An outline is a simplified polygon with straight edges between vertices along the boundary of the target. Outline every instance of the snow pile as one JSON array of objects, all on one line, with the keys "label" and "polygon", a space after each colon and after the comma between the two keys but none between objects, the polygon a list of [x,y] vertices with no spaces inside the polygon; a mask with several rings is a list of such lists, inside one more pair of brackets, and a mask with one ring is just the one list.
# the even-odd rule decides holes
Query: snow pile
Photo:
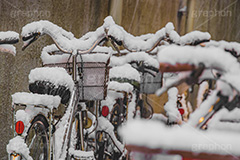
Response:
[{"label": "snow pile", "polygon": [[211,36],[208,32],[193,31],[189,33],[188,33],[183,36],[181,36],[180,41],[181,41],[181,45],[189,44],[193,43],[197,41],[208,40],[210,40]]},{"label": "snow pile", "polygon": [[[43,64],[61,63],[73,62],[72,61],[72,56],[71,56],[68,54],[62,54],[50,55],[49,53],[55,52],[59,52],[58,48],[53,44],[54,45],[50,45],[43,48],[42,52],[41,57]],[[112,52],[112,50],[106,47],[97,47],[96,51],[103,52],[105,53],[95,53],[86,54],[82,55],[83,62],[102,62],[106,63],[108,60]],[[81,62],[81,59],[79,55],[77,58],[78,63],[79,62]],[[109,54],[104,54],[107,53]],[[95,50],[93,51],[95,52]]]},{"label": "snow pile", "polygon": [[64,68],[56,67],[41,67],[43,68],[38,68],[32,69],[29,75],[29,83],[33,83],[36,81],[47,81],[52,83],[56,86],[60,85],[64,86],[68,88],[72,91],[74,86],[74,83],[71,76],[70,76]]},{"label": "snow pile", "polygon": [[161,63],[168,63],[174,65],[177,63],[184,64],[188,64],[197,66],[200,64],[198,63],[203,63],[206,67],[218,69],[218,70],[228,72],[239,71],[239,65],[236,58],[235,58],[224,51],[218,48],[213,47],[205,48],[200,47],[184,46],[178,46],[173,45],[166,47],[159,51],[158,54],[158,61]]},{"label": "snow pile", "polygon": [[237,133],[224,131],[222,132],[218,132],[210,131],[212,132],[202,131],[189,127],[167,127],[163,124],[155,121],[139,120],[134,120],[130,121],[119,130],[121,135],[125,141],[127,145],[131,145],[142,146],[147,147],[153,149],[162,149],[164,153],[164,151],[173,150],[194,152],[197,153],[210,153],[224,155],[232,155],[239,156],[240,154],[239,150],[240,146],[240,135]]},{"label": "snow pile", "polygon": [[208,130],[221,130],[236,131],[238,134],[240,130],[240,123],[239,125],[240,119],[240,110],[239,108],[235,108],[235,109],[229,112],[226,108],[224,108],[217,112],[208,124]]},{"label": "snow pile", "polygon": [[125,65],[114,67],[110,69],[109,77],[110,79],[113,78],[126,78],[130,80],[134,80],[138,82],[140,82],[140,76],[139,72],[135,69],[129,64],[125,64]]},{"label": "snow pile", "polygon": [[121,91],[123,91],[129,93],[133,91],[133,86],[131,84],[127,83],[121,83],[114,81],[110,81],[112,82],[109,82],[108,86],[108,90]]},{"label": "snow pile", "polygon": [[18,40],[19,38],[19,34],[13,31],[8,31],[4,32],[0,32],[0,45],[1,43],[1,42],[14,40]]},{"label": "snow pile", "polygon": [[61,99],[59,96],[45,95],[37,94],[22,92],[18,92],[12,95],[12,99],[13,103],[20,104],[40,105],[47,106],[47,107],[52,109],[53,108],[57,108],[59,106]]},{"label": "snow pile", "polygon": [[90,160],[95,160],[94,156],[94,152],[92,151],[88,151],[74,150],[72,147],[71,149],[70,147],[69,152],[70,155],[74,155],[75,158],[83,159]]},{"label": "snow pile", "polygon": [[198,95],[197,93],[198,97],[197,95],[197,107],[199,107],[202,102],[204,97],[204,93],[208,90],[209,86],[208,82],[206,81],[202,82],[199,86]]},{"label": "snow pile", "polygon": [[168,102],[164,105],[164,109],[166,113],[166,114],[168,117],[168,119],[170,123],[173,122],[181,122],[181,116],[177,108],[177,101],[178,89],[175,87],[174,87],[168,90]]},{"label": "snow pile", "polygon": [[33,160],[31,156],[28,154],[30,153],[29,149],[24,141],[24,138],[20,137],[21,136],[17,136],[15,137],[9,141],[9,144],[7,146],[7,150],[8,154],[10,154],[14,152],[18,153],[24,157],[25,159],[29,160]]},{"label": "snow pile", "polygon": [[124,28],[116,24],[115,23],[110,15],[104,19],[104,23],[103,27],[108,31],[107,34],[115,38],[116,40],[121,41],[122,41],[124,46],[127,46],[124,48],[126,48],[133,51],[146,51],[151,49],[155,44],[157,42],[162,39],[166,36],[166,33],[165,28],[163,28],[158,31],[148,39],[144,39],[144,40],[140,37],[136,37],[125,31]]},{"label": "snow pile", "polygon": [[209,42],[205,43],[206,47],[210,47],[212,46],[220,48],[224,50],[226,49],[227,50],[231,51],[235,51],[238,57],[240,54],[240,43],[234,42],[228,42],[223,40],[219,41],[212,40]]},{"label": "snow pile", "polygon": [[240,65],[235,57],[234,57],[228,53],[218,48],[213,47],[205,48],[200,47],[182,46],[176,46],[172,45],[174,46],[169,46],[164,48],[158,52],[158,61],[161,63],[167,63],[172,65],[179,64],[187,64],[197,66],[201,63],[203,63],[204,64],[206,68],[210,68],[215,69],[221,72],[222,74],[221,79],[232,85],[233,87],[239,91],[240,91],[239,77],[240,73]]},{"label": "snow pile", "polygon": [[159,68],[159,64],[156,58],[152,56],[151,56],[145,52],[131,52],[124,56],[116,57],[117,56],[112,56],[110,60],[110,66],[118,66],[123,65],[127,63],[134,62],[138,62],[143,61],[146,66],[151,66],[157,68]]}]

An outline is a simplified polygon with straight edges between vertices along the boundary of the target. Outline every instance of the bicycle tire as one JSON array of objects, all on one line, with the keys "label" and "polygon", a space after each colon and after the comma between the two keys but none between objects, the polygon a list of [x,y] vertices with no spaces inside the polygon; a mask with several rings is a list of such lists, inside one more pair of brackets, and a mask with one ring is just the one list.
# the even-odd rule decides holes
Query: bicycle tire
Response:
[{"label": "bicycle tire", "polygon": [[37,115],[32,122],[27,132],[27,136],[25,138],[25,142],[28,146],[30,151],[30,156],[35,160],[47,160],[48,158],[48,137],[47,130],[49,125],[45,117],[41,115]]}]

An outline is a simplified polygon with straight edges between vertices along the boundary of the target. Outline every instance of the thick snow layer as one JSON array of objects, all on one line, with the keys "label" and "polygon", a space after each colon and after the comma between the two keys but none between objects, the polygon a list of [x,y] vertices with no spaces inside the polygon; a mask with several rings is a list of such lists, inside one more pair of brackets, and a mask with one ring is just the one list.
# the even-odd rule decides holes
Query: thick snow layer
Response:
[{"label": "thick snow layer", "polygon": [[140,76],[139,72],[135,69],[129,64],[125,64],[125,65],[114,67],[110,69],[109,77],[110,79],[113,78],[126,78],[130,80],[135,80],[139,82],[140,82]]},{"label": "thick snow layer", "polygon": [[[63,63],[72,62],[72,58],[69,54],[55,55],[50,55],[49,53],[57,51],[59,51],[55,44],[51,45],[50,45],[43,48],[42,52],[41,57],[43,64],[59,63]],[[97,53],[93,53],[87,54],[82,55],[82,58],[84,62],[102,62],[106,63],[110,56],[112,52],[112,50],[107,47],[97,47],[96,50],[93,51]],[[80,56],[78,56],[77,59],[78,62],[81,62]],[[98,52],[105,52],[103,53],[98,53]]]},{"label": "thick snow layer", "polygon": [[210,131],[212,132],[198,130],[191,127],[167,127],[161,123],[155,121],[139,120],[133,120],[135,121],[130,121],[125,125],[121,128],[120,133],[127,145],[134,145],[147,147],[152,149],[159,148],[165,150],[173,150],[188,151],[198,153],[203,153],[201,152],[210,153],[224,155],[232,155],[239,156],[240,154],[239,150],[240,146],[240,136],[238,133],[223,131],[224,132]]},{"label": "thick snow layer", "polygon": [[236,89],[240,92],[240,84],[239,80],[240,70],[240,65],[235,57],[226,52],[221,49],[213,47],[205,48],[200,47],[182,46],[177,46],[171,45],[173,46],[169,46],[162,49],[158,52],[158,61],[161,63],[168,63],[173,65],[177,63],[182,64],[188,64],[198,66],[200,62],[204,64],[206,68],[212,68],[222,72],[222,75],[220,79],[230,84]]},{"label": "thick snow layer", "polygon": [[233,51],[237,52],[238,57],[240,54],[240,43],[234,42],[228,42],[223,40],[219,41],[211,40],[212,41],[208,42],[205,43],[206,47],[209,47],[214,46],[222,49],[231,50],[235,50]]},{"label": "thick snow layer", "polygon": [[45,95],[36,94],[23,92],[18,92],[12,95],[12,99],[13,103],[20,104],[38,105],[42,105],[46,106],[50,108],[57,108],[60,103],[61,99],[59,96]]},{"label": "thick snow layer", "polygon": [[239,108],[235,108],[235,109],[229,112],[226,108],[224,108],[217,112],[208,124],[208,130],[220,130],[237,131],[239,134],[240,128],[240,110]]},{"label": "thick snow layer", "polygon": [[178,89],[175,87],[174,87],[168,90],[168,102],[164,105],[164,109],[166,113],[166,114],[168,117],[169,122],[181,122],[181,116],[177,108],[177,101]]},{"label": "thick snow layer", "polygon": [[124,56],[116,57],[117,56],[112,56],[110,60],[110,66],[118,66],[128,63],[136,61],[137,62],[143,61],[146,66],[151,66],[157,68],[159,68],[159,64],[156,58],[144,52],[131,52]]},{"label": "thick snow layer", "polygon": [[46,34],[52,37],[53,40],[64,50],[68,52],[71,52],[75,50],[87,50],[91,48],[94,44],[95,42],[104,38],[105,36],[105,32],[103,27],[99,27],[96,31],[92,32],[89,32],[79,39],[76,39],[72,33],[66,31],[62,28],[50,22],[45,20],[40,20],[42,21],[38,21],[30,23],[23,27],[21,35],[24,37],[25,36],[29,36],[33,33],[37,33],[38,32],[42,35]]},{"label": "thick snow layer", "polygon": [[13,31],[7,31],[5,32],[0,32],[0,41],[5,41],[14,40],[18,40],[19,38],[19,34]]},{"label": "thick snow layer", "polygon": [[110,81],[112,82],[109,82],[108,86],[108,90],[121,91],[123,91],[129,93],[133,91],[133,86],[131,84],[127,83],[121,83],[114,81]]},{"label": "thick snow layer", "polygon": [[173,65],[177,63],[184,64],[190,64],[198,66],[200,62],[201,63],[204,63],[206,67],[220,69],[218,70],[225,71],[230,71],[232,72],[238,70],[239,72],[239,65],[236,58],[235,58],[224,51],[218,48],[214,47],[205,48],[201,47],[183,46],[178,46],[172,45],[167,47],[166,47],[159,51],[158,54],[158,61],[161,63],[168,63]]},{"label": "thick snow layer", "polygon": [[52,83],[56,86],[62,85],[68,88],[72,91],[74,86],[74,83],[71,76],[70,76],[64,68],[56,67],[40,67],[42,68],[38,68],[32,69],[29,75],[29,83],[33,83],[36,81],[47,81]]},{"label": "thick snow layer", "polygon": [[28,160],[33,160],[31,156],[28,154],[30,153],[29,148],[28,148],[26,143],[24,142],[24,138],[19,136],[17,136],[15,137],[9,141],[9,144],[7,146],[7,152],[10,154],[14,152],[21,154],[25,158]]},{"label": "thick snow layer", "polygon": [[107,34],[115,38],[116,40],[121,41],[123,42],[124,46],[126,46],[127,49],[134,51],[145,51],[149,50],[154,46],[157,41],[165,37],[166,35],[166,33],[165,28],[163,28],[158,31],[148,39],[142,39],[142,37],[136,37],[125,31],[124,28],[116,24],[115,23],[110,15],[104,19],[104,26],[103,24],[104,29],[108,30]]},{"label": "thick snow layer", "polygon": [[95,160],[94,156],[94,152],[92,151],[87,151],[75,150],[72,148],[69,149],[69,154],[72,155],[76,156],[77,158],[91,160]]},{"label": "thick snow layer", "polygon": [[190,32],[183,36],[181,36],[180,40],[182,45],[192,43],[196,41],[206,40],[210,40],[211,36],[208,32],[207,32],[194,31]]}]

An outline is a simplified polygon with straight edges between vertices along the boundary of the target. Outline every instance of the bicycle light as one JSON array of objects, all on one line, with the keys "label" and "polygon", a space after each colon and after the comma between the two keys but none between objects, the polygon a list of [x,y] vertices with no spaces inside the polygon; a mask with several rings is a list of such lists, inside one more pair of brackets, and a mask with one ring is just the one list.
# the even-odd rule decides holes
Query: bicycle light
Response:
[{"label": "bicycle light", "polygon": [[14,152],[10,154],[10,160],[21,160],[22,158],[20,154]]},{"label": "bicycle light", "polygon": [[102,109],[102,114],[104,117],[108,116],[109,112],[109,110],[108,106],[103,106]]},{"label": "bicycle light", "polygon": [[24,129],[24,123],[21,121],[17,121],[19,122],[16,122],[15,126],[15,130],[18,135],[21,135],[23,133]]},{"label": "bicycle light", "polygon": [[179,111],[182,116],[185,112],[183,108],[178,108],[178,112]]}]

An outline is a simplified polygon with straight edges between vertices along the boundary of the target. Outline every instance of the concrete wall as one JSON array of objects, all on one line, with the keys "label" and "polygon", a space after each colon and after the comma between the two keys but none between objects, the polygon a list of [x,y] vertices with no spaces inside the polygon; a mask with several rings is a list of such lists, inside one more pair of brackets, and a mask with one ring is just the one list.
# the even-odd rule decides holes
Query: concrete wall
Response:
[{"label": "concrete wall", "polygon": [[[44,0],[0,0],[0,31],[12,30],[20,33],[23,26],[30,22],[45,19],[51,21],[56,24],[73,33],[76,37],[80,37],[85,33],[89,31],[94,30],[103,23],[103,19],[111,13],[114,17],[117,23],[121,25],[129,32],[135,35],[149,33],[153,33],[162,28],[168,21],[172,21],[182,35],[189,31],[197,29],[210,32],[213,38],[218,40],[222,39],[240,42],[240,33],[239,29],[240,13],[240,1],[234,0],[216,0],[212,1],[206,0],[198,0],[194,1],[180,0],[121,0],[121,2],[114,0]],[[30,70],[41,65],[40,54],[43,47],[48,44],[52,43],[49,37],[42,37],[25,51],[21,51],[22,42],[17,44],[17,57],[6,54],[0,54],[0,157],[6,159],[5,147],[13,133],[10,127],[12,121],[11,106],[11,95],[16,92],[23,91],[28,91],[28,75]],[[211,9],[218,11],[222,10],[229,5],[227,9],[231,15],[225,16],[218,14],[214,17],[209,17]],[[184,13],[180,22],[177,16],[178,9],[188,5],[188,13]],[[156,98],[152,98],[153,103],[158,105],[162,101]],[[208,15],[201,13],[199,11],[209,11]],[[162,106],[155,106],[157,112]],[[161,99],[165,101],[166,97]],[[192,17],[190,14],[194,14]]]}]

